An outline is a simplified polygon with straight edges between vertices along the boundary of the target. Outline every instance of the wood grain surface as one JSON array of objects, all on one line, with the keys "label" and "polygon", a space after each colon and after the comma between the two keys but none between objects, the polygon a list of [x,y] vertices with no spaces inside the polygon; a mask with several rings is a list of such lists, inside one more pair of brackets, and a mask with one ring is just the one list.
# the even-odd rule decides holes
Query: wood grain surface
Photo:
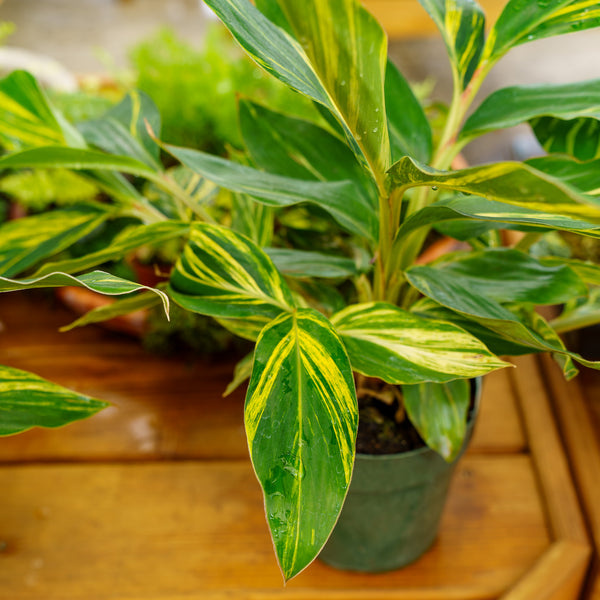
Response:
[{"label": "wood grain surface", "polygon": [[94,326],[60,335],[56,330],[72,317],[50,298],[34,294],[0,295],[0,363],[32,370],[55,381],[113,402],[113,407],[84,422],[53,431],[35,430],[0,441],[0,600],[212,600],[289,598],[296,600],[442,600],[525,599],[528,590],[548,590],[548,598],[575,600],[588,549],[578,539],[579,525],[576,506],[553,508],[556,499],[545,497],[546,492],[573,501],[561,468],[552,486],[543,479],[554,480],[539,464],[539,451],[555,457],[557,439],[534,441],[531,437],[546,434],[522,419],[521,395],[527,386],[546,400],[535,365],[528,362],[486,378],[481,412],[471,448],[458,467],[437,541],[431,551],[411,566],[391,573],[370,575],[337,571],[317,562],[284,589],[268,536],[260,492],[248,460],[242,425],[243,391],[222,399],[234,360],[210,361],[179,357],[161,358],[145,352],[137,342]]}]

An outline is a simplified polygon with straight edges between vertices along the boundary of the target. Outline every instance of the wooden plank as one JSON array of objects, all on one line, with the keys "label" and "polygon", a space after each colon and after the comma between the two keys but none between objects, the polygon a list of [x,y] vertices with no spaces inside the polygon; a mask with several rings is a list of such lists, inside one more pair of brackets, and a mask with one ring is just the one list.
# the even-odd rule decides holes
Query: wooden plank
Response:
[{"label": "wooden plank", "polygon": [[519,583],[503,596],[501,600],[571,600],[578,597],[581,589],[581,582],[585,574],[589,552],[589,547],[584,543],[568,540],[562,540],[553,545]]},{"label": "wooden plank", "polygon": [[[436,35],[437,30],[434,23],[416,0],[363,0],[365,7],[375,15],[391,38],[416,37],[431,35]],[[484,8],[488,23],[493,22],[506,4],[507,0],[480,0],[479,4]]]},{"label": "wooden plank", "polygon": [[[224,399],[222,394],[231,377],[235,359],[202,360],[179,357],[161,357],[145,352],[135,340],[93,326],[60,334],[57,328],[73,318],[66,309],[36,295],[0,295],[0,318],[5,324],[4,332],[0,334],[0,363],[31,371],[71,388],[112,402],[113,406],[90,419],[58,430],[37,429],[18,436],[0,439],[0,462],[71,460],[142,460],[188,458],[245,458],[248,454],[243,425],[243,389]],[[523,452],[526,446],[507,372],[497,372],[485,380],[481,413],[470,448],[470,452]]]},{"label": "wooden plank", "polygon": [[372,598],[406,600],[476,599],[495,598],[521,576],[547,551],[550,542],[530,458],[520,455],[507,457],[493,456],[467,456],[462,461],[455,478],[437,542],[423,558],[405,569],[377,576],[338,571],[317,562],[283,589],[265,524],[260,493],[248,461],[234,461],[162,463],[4,466],[0,471],[0,540],[4,542],[0,558],[0,591],[10,600],[99,600],[168,599],[190,597],[214,600],[225,598],[288,598],[312,600]]},{"label": "wooden plank", "polygon": [[600,375],[596,372],[588,372],[585,381],[585,396],[577,378],[569,382],[565,381],[558,367],[548,356],[543,356],[542,361],[543,370],[548,380],[548,386],[565,444],[573,473],[578,489],[595,549],[595,567],[590,575],[589,591],[588,598],[600,598],[600,574],[597,569],[600,555],[600,429],[591,408],[600,399]]}]

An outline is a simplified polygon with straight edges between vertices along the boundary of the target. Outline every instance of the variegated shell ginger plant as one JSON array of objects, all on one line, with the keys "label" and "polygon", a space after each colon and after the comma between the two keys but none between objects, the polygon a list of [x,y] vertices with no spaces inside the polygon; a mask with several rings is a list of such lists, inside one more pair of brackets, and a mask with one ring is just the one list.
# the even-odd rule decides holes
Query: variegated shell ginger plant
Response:
[{"label": "variegated shell ginger plant", "polygon": [[[510,48],[533,40],[600,25],[600,3],[583,0],[510,1],[487,35],[484,13],[474,0],[420,0],[444,38],[455,83],[444,128],[435,140],[424,110],[404,78],[386,58],[387,39],[379,23],[355,0],[205,0],[258,65],[307,98],[318,108],[312,121],[278,113],[250,101],[240,100],[240,125],[248,156],[229,160],[190,149],[161,145],[180,164],[179,179],[158,162],[159,119],[145,96],[133,94],[101,120],[73,128],[52,109],[31,77],[16,73],[0,87],[3,138],[21,141],[0,160],[1,169],[61,167],[80,170],[111,196],[113,202],[65,209],[5,226],[0,232],[2,290],[64,283],[61,278],[113,292],[132,284],[98,273],[77,274],[147,243],[180,236],[187,241],[166,288],[115,303],[111,313],[153,302],[163,293],[186,309],[215,317],[223,326],[256,343],[254,352],[237,366],[236,383],[250,377],[244,414],[251,458],[264,493],[266,514],[279,564],[286,580],[298,574],[319,554],[337,519],[352,475],[358,417],[354,373],[403,387],[407,414],[427,443],[451,461],[461,447],[469,398],[467,380],[508,365],[498,356],[553,352],[568,378],[576,373],[573,361],[598,367],[566,349],[557,333],[599,319],[594,306],[600,281],[599,266],[560,257],[528,252],[547,232],[559,230],[600,237],[600,80],[564,85],[518,86],[495,91],[466,118],[480,86],[494,65]],[[473,138],[522,123],[530,123],[548,155],[525,162],[506,162],[451,171],[452,160]],[[289,245],[273,248],[273,223],[287,207],[302,203],[345,232],[349,253],[300,250]],[[127,214],[140,224],[92,255],[52,263],[52,256],[101,222]],[[416,264],[430,230],[442,225],[472,246],[426,265]],[[195,194],[192,174],[236,194],[234,218],[225,227],[208,211],[205,193]],[[170,217],[148,201],[122,173],[151,181],[172,199]],[[516,248],[501,247],[499,227],[525,232]],[[564,305],[564,312],[550,324],[534,311],[536,305]],[[24,279],[13,279],[32,267],[37,268]]]}]

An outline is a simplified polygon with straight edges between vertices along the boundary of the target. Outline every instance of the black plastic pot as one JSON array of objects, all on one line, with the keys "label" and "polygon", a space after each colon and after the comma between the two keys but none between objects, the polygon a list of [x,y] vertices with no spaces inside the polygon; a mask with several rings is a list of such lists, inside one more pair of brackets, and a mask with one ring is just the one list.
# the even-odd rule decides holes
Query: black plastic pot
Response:
[{"label": "black plastic pot", "polygon": [[[319,557],[323,562],[340,569],[370,572],[379,572],[397,569],[418,559],[433,543],[436,537],[449,486],[458,458],[450,465],[434,451],[426,447],[404,453],[387,455],[357,454],[352,481],[340,518],[330,538]],[[475,382],[475,403],[459,459],[469,443],[478,411],[481,391],[481,382],[478,378]]]}]

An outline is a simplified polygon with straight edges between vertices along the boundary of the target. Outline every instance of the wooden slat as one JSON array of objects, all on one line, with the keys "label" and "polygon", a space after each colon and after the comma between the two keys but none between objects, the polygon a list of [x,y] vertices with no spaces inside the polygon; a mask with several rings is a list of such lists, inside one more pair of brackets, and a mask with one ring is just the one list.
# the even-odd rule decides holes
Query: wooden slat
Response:
[{"label": "wooden slat", "polygon": [[595,550],[595,564],[590,576],[588,598],[600,599],[600,574],[598,566],[600,559],[600,428],[593,408],[600,399],[600,375],[597,371],[585,373],[585,396],[580,385],[580,378],[567,382],[554,362],[545,355],[542,359],[543,370],[548,379],[549,388],[570,461],[571,466],[585,512]]},{"label": "wooden slat", "polygon": [[[372,12],[381,23],[391,38],[418,37],[437,34],[436,27],[425,11],[416,0],[363,0],[365,7]],[[479,4],[484,8],[489,23],[496,19],[508,0],[480,0]]]},{"label": "wooden slat", "polygon": [[0,539],[6,546],[0,554],[0,596],[14,600],[99,600],[166,599],[186,596],[214,600],[218,598],[285,598],[324,600],[332,598],[393,598],[401,600],[494,598],[528,570],[550,545],[531,462],[525,455],[507,457],[489,456],[466,456],[455,478],[439,538],[431,551],[409,568],[377,576],[338,571],[317,562],[284,589],[265,524],[260,493],[248,461],[188,462],[184,463],[4,466],[0,471]]},{"label": "wooden slat", "polygon": [[[56,329],[72,319],[72,315],[59,305],[39,299],[37,295],[0,295],[0,320],[5,321],[5,330],[0,335],[0,363],[31,371],[84,393],[110,401],[114,406],[87,420],[59,430],[36,429],[18,436],[0,439],[0,462],[70,460],[141,460],[187,458],[245,458],[248,454],[243,425],[243,389],[226,398],[220,397],[232,375],[235,359],[206,361],[152,355],[141,349],[138,342],[94,326],[61,334]],[[485,382],[481,413],[470,448],[471,452],[523,452],[526,445],[510,386],[507,370],[491,375]]]}]

